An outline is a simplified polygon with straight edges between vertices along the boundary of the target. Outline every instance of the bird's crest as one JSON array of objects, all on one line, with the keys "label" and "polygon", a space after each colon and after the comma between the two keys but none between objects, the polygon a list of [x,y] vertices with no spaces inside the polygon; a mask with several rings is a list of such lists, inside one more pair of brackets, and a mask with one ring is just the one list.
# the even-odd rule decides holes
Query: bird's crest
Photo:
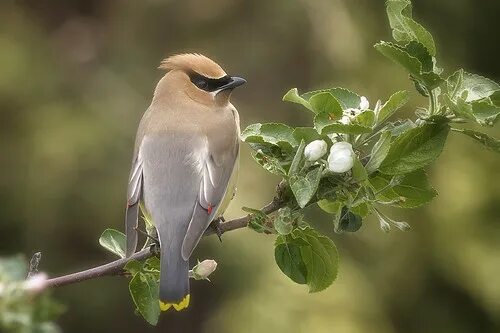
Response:
[{"label": "bird's crest", "polygon": [[173,70],[194,71],[199,74],[209,78],[213,78],[215,79],[220,78],[226,75],[225,71],[215,62],[207,57],[203,55],[199,54],[178,54],[167,58],[162,61],[159,67],[160,69]]}]

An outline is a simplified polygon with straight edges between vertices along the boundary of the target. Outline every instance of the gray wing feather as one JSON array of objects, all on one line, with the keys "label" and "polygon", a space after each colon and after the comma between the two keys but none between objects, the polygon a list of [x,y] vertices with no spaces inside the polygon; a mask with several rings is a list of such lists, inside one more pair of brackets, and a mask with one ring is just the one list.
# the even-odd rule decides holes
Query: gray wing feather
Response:
[{"label": "gray wing feather", "polygon": [[137,232],[139,209],[139,201],[141,197],[142,189],[142,182],[143,178],[142,163],[137,156],[134,162],[131,171],[127,194],[127,202],[125,222],[126,237],[127,241],[126,256],[129,257],[136,251],[138,239]]},{"label": "gray wing feather", "polygon": [[[212,157],[207,158],[204,169],[198,197],[198,203],[195,205],[194,210],[182,247],[182,255],[185,260],[190,257],[191,254],[211,222],[214,218],[218,207],[225,195],[230,177],[234,169],[237,156],[237,144],[236,149],[233,155],[224,162],[218,165]],[[208,210],[212,211],[208,215]]]}]

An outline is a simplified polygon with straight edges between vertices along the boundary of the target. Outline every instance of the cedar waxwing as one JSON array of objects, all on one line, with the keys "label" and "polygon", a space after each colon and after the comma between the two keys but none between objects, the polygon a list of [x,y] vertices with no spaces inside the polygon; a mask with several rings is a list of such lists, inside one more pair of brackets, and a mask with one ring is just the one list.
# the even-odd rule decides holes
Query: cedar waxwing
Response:
[{"label": "cedar waxwing", "polygon": [[139,126],[135,144],[133,163],[129,179],[126,217],[127,257],[136,251],[139,204],[141,200],[156,229],[159,237],[161,257],[159,296],[161,310],[165,311],[172,306],[178,311],[189,306],[189,258],[205,231],[213,220],[221,216],[234,194],[236,176],[238,169],[240,126],[238,112],[229,100],[232,90],[246,82],[241,78],[227,75],[217,63],[200,54],[181,54],[166,58],[159,68],[169,70],[157,84],[151,104],[143,116]]}]

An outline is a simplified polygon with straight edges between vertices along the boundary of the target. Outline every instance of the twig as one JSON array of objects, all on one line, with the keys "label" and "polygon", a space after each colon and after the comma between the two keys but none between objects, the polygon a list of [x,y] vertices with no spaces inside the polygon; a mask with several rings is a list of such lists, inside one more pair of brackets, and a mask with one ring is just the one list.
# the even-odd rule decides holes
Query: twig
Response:
[{"label": "twig", "polygon": [[[118,275],[122,275],[124,266],[131,260],[136,260],[140,261],[152,257],[158,253],[153,245],[152,247],[144,249],[127,258],[119,259],[109,263],[82,271],[62,276],[49,279],[46,285],[48,287],[57,287],[80,282],[87,280],[105,276]],[[221,233],[222,233],[246,227],[251,219],[251,214],[219,224]],[[283,181],[277,188],[277,196],[268,204],[261,209],[265,214],[269,214],[275,212],[284,205],[282,198],[282,193],[286,185]],[[215,233],[214,229],[210,228],[205,232],[204,236],[210,235]]]},{"label": "twig", "polygon": [[62,286],[104,276],[117,275],[121,274],[123,271],[123,267],[131,260],[144,260],[154,255],[155,253],[151,248],[147,248],[140,251],[128,258],[122,258],[106,264],[79,272],[53,278],[47,280],[47,287],[55,287]]}]

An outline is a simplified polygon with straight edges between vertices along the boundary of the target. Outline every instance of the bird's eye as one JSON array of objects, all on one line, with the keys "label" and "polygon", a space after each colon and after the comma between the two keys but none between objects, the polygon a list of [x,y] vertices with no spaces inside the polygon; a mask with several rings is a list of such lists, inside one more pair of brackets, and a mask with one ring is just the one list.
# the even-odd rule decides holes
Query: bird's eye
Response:
[{"label": "bird's eye", "polygon": [[208,83],[205,79],[201,78],[200,79],[195,81],[194,83],[198,88],[202,89],[206,89],[208,85]]},{"label": "bird's eye", "polygon": [[228,75],[217,79],[213,78],[209,78],[199,74],[195,72],[191,72],[187,75],[189,75],[190,81],[198,88],[205,91],[209,92],[213,92],[230,83],[231,79]]}]

